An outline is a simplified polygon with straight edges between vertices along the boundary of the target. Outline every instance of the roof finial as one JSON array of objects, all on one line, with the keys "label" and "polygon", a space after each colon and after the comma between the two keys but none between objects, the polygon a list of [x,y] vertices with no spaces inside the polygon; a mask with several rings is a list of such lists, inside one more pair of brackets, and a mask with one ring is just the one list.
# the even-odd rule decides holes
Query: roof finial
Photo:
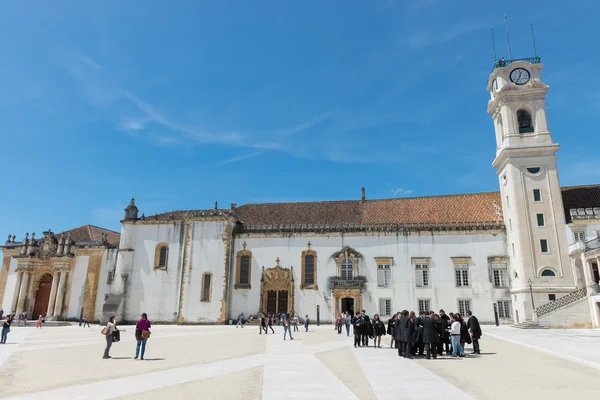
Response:
[{"label": "roof finial", "polygon": [[280,260],[278,256],[276,259],[276,266],[278,266],[279,268],[280,264]]},{"label": "roof finial", "polygon": [[366,200],[366,191],[364,187],[362,187],[361,190],[361,202],[365,202]]},{"label": "roof finial", "polygon": [[215,205],[214,208],[215,210],[218,209],[218,201],[215,201]]},{"label": "roof finial", "polygon": [[311,248],[311,243],[309,240],[307,244],[309,251]]},{"label": "roof finial", "polygon": [[243,250],[246,250],[247,243],[244,241],[242,245],[243,246]]}]

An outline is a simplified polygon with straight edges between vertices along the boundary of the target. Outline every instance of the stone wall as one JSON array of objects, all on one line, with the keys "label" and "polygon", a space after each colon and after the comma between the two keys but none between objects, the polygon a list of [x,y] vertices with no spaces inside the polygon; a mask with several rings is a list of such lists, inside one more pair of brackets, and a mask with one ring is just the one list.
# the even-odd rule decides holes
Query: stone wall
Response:
[{"label": "stone wall", "polygon": [[556,310],[537,319],[540,325],[552,328],[592,328],[592,322],[590,312],[589,297],[585,297],[566,306]]}]

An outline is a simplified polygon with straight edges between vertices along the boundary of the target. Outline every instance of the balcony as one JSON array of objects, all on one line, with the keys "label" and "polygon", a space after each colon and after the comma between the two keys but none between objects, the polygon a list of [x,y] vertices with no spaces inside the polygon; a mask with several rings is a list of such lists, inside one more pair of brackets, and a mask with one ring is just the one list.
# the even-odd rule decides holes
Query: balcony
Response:
[{"label": "balcony", "polygon": [[569,254],[571,255],[583,252],[585,252],[585,243],[581,241],[577,241],[569,245]]},{"label": "balcony", "polygon": [[367,279],[363,276],[357,276],[351,279],[343,279],[337,276],[333,276],[329,278],[329,286],[331,290],[336,289],[363,289]]},{"label": "balcony", "polygon": [[532,64],[538,64],[542,63],[540,57],[532,57],[530,58],[525,58],[508,60],[500,59],[495,62],[492,69],[492,73],[495,69],[499,68],[506,67],[512,63],[519,61],[523,61],[528,62]]},{"label": "balcony", "polygon": [[586,242],[585,243],[585,250],[586,252],[589,251],[600,249],[600,237],[599,237]]}]

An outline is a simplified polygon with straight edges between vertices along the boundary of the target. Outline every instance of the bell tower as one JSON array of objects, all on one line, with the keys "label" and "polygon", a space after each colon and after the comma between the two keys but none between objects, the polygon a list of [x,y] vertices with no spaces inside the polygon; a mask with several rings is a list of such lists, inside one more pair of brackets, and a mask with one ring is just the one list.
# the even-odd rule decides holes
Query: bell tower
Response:
[{"label": "bell tower", "polygon": [[514,322],[535,319],[532,309],[549,302],[549,293],[558,296],[576,290],[574,275],[569,261],[566,224],[555,156],[560,146],[553,139],[548,127],[545,103],[548,86],[541,81],[542,64],[540,57],[506,60],[500,59],[495,62],[488,80],[487,90],[492,94],[488,106],[488,112],[493,118],[497,143],[496,157],[492,165],[496,168],[499,179],[504,219],[507,233],[507,251],[510,262],[509,269]]}]

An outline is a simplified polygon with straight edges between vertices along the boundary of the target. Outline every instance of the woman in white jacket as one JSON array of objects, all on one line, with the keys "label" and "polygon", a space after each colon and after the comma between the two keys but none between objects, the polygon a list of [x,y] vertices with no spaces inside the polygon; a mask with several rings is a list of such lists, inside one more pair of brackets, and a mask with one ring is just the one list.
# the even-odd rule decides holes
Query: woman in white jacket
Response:
[{"label": "woman in white jacket", "polygon": [[460,341],[461,335],[461,323],[455,315],[452,315],[452,322],[451,326],[450,331],[452,346],[452,356],[455,357],[458,355],[458,357],[465,357],[464,349],[461,345]]}]

